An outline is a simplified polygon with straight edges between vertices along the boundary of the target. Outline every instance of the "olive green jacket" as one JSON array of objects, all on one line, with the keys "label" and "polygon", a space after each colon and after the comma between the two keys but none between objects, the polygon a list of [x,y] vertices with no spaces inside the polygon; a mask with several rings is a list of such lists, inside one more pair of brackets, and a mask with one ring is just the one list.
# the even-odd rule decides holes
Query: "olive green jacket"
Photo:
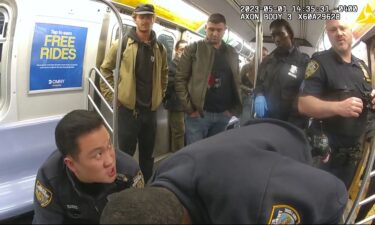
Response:
[{"label": "olive green jacket", "polygon": [[[205,40],[201,40],[186,47],[178,65],[175,80],[175,89],[180,100],[185,110],[185,112],[189,114],[197,110],[202,116],[204,109],[205,97],[207,92],[209,75],[211,74],[215,54],[214,47]],[[222,42],[227,48],[226,55],[227,59],[232,71],[233,77],[233,81],[235,92],[235,99],[234,108],[227,110],[235,115],[239,115],[242,111],[242,105],[240,84],[241,82],[239,71],[239,57],[234,48]]]},{"label": "olive green jacket", "polygon": [[[135,73],[136,57],[138,48],[138,44],[129,36],[125,51],[122,54],[122,56],[119,74],[118,93],[118,101],[123,105],[129,109],[134,109],[136,101],[136,80]],[[155,58],[153,72],[152,98],[151,103],[151,110],[154,111],[158,108],[164,96],[166,90],[168,79],[168,71],[166,49],[159,49],[159,46],[156,42],[153,46],[153,51]],[[100,70],[103,75],[112,86],[114,81],[113,72],[116,62],[116,55],[118,47],[118,40],[112,44],[112,45],[101,66]],[[112,102],[113,94],[101,79],[100,85],[101,91],[107,101]]]}]

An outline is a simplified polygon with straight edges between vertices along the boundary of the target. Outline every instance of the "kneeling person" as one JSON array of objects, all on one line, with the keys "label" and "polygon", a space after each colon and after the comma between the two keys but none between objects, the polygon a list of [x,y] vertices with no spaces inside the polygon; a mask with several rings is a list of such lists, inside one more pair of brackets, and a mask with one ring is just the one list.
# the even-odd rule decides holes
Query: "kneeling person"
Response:
[{"label": "kneeling person", "polygon": [[105,224],[147,224],[151,223],[162,224],[194,223],[199,224],[332,224],[338,223],[347,201],[348,195],[344,184],[336,177],[324,171],[311,166],[311,156],[309,144],[302,131],[285,122],[271,119],[253,120],[250,125],[228,131],[189,145],[162,162],[150,180],[150,187],[142,189],[128,189],[111,195],[108,203],[103,211],[100,223]]},{"label": "kneeling person", "polygon": [[51,224],[60,223],[98,223],[102,211],[107,201],[107,196],[112,193],[117,192],[130,187],[144,187],[143,176],[136,161],[130,156],[120,151],[116,151],[112,145],[111,139],[102,119],[94,112],[83,110],[74,110],[66,115],[58,124],[55,131],[55,139],[58,149],[52,153],[39,170],[36,178],[34,194],[34,209],[35,213],[33,223],[47,223]]}]

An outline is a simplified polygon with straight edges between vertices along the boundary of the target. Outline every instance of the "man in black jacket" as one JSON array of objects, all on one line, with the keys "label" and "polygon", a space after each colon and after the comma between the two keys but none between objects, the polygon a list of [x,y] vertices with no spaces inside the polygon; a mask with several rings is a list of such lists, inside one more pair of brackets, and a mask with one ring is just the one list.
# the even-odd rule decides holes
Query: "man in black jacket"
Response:
[{"label": "man in black jacket", "polygon": [[113,148],[111,139],[102,119],[94,112],[83,110],[76,110],[67,114],[58,124],[55,131],[56,144],[58,149],[50,155],[39,170],[36,178],[34,196],[34,209],[35,213],[33,223],[38,224],[98,223],[102,210],[107,202],[107,196],[112,193],[117,192],[130,187],[143,187],[144,183],[142,174],[137,163],[132,157]]},{"label": "man in black jacket", "polygon": [[175,46],[175,55],[174,59],[170,62],[169,66],[168,75],[168,84],[166,94],[164,100],[164,107],[168,110],[168,119],[171,135],[170,140],[171,138],[171,148],[172,152],[175,152],[183,147],[184,147],[185,126],[184,119],[184,111],[179,99],[176,93],[175,86],[176,67],[183,52],[185,48],[188,43],[184,40],[179,40]]}]

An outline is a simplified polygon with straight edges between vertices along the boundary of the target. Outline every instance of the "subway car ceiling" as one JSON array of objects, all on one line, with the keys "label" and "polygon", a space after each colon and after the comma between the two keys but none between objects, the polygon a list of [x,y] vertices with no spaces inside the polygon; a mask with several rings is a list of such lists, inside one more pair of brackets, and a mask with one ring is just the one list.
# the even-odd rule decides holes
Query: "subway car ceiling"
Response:
[{"label": "subway car ceiling", "polygon": [[[375,7],[375,1],[370,0],[357,2],[353,3],[352,0],[280,0],[276,1],[268,0],[181,0],[177,1],[167,0],[111,0],[118,5],[122,13],[130,14],[134,8],[139,3],[152,3],[157,7],[156,11],[159,17],[158,23],[166,27],[174,29],[187,30],[204,35],[204,25],[208,15],[217,12],[222,13],[226,17],[229,32],[223,37],[223,40],[234,46],[241,56],[246,57],[251,56],[256,47],[256,25],[258,21],[255,17],[262,17],[263,45],[271,51],[275,48],[270,33],[269,26],[272,21],[281,16],[289,21],[294,32],[295,43],[304,52],[311,55],[316,51],[325,49],[331,47],[326,45],[322,46],[322,44],[328,41],[324,41],[324,18],[307,18],[303,16],[332,15],[338,15],[351,23],[355,21],[361,11],[365,9],[365,5]],[[356,22],[357,32],[354,28],[355,45],[364,40],[365,34],[374,30],[373,24],[359,23]],[[205,17],[194,15],[198,11]],[[333,9],[339,9],[339,13],[336,12],[332,13]],[[258,12],[262,10],[263,18]],[[350,7],[356,7],[352,10]]]},{"label": "subway car ceiling", "polygon": [[[292,27],[296,39],[299,46],[314,47],[316,46],[321,36],[324,26],[324,20],[302,20],[298,19],[297,12],[292,12],[292,7],[299,5],[299,6],[312,5],[316,6],[325,5],[330,9],[336,7],[339,1],[315,0],[280,0],[276,1],[272,0],[264,0],[260,1],[256,0],[219,0],[221,1],[213,0],[183,0],[208,14],[215,12],[219,12],[226,16],[227,23],[231,30],[236,33],[248,42],[255,42],[256,30],[256,20],[241,20],[241,6],[287,6],[287,10],[291,13],[292,19],[288,20]],[[263,34],[265,43],[272,43],[270,36],[269,26],[273,19],[262,21]],[[254,8],[249,10],[254,12]]]}]

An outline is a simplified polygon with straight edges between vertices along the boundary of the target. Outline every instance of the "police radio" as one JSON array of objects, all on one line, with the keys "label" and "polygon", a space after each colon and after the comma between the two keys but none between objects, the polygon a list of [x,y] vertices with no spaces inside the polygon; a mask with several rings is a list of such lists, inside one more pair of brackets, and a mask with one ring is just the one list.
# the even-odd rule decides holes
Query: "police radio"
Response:
[{"label": "police radio", "polygon": [[307,131],[306,130],[307,138],[312,148],[312,156],[319,156],[323,158],[323,159],[327,157],[331,152],[329,145],[328,137],[324,134],[323,130],[322,121],[318,121],[320,122],[320,131],[317,131],[319,130],[313,128],[311,124]]},{"label": "police radio", "polygon": [[362,91],[362,96],[363,106],[365,109],[372,110],[372,106],[373,106],[372,102],[373,96],[372,96],[370,91],[364,91],[363,93]]}]

